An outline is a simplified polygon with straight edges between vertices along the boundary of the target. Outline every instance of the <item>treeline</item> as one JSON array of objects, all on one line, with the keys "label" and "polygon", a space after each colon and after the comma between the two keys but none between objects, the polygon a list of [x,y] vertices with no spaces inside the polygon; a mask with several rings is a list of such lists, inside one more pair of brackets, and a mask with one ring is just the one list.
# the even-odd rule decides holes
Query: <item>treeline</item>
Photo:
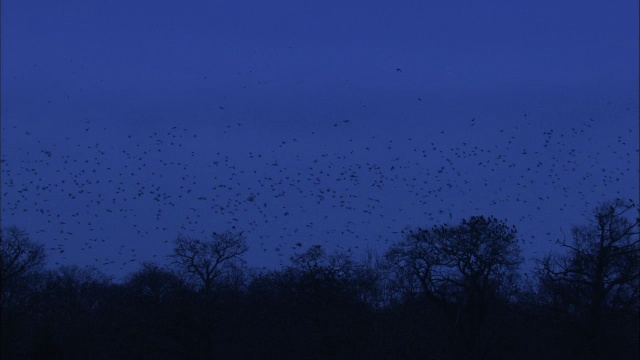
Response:
[{"label": "treeline", "polygon": [[243,233],[213,233],[209,240],[178,236],[168,267],[147,263],[118,283],[97,269],[65,266],[45,271],[44,247],[31,241],[26,232],[13,226],[2,229],[2,326],[1,359],[416,359],[639,359],[639,326],[640,246],[637,208],[633,203],[617,200],[598,205],[589,224],[573,227],[571,238],[562,241],[566,251],[537,259],[534,271],[522,275],[520,268],[522,261],[516,229],[493,217],[474,216],[456,225],[442,225],[410,230],[383,255],[369,251],[359,259],[346,252],[327,253],[321,246],[312,246],[305,252],[292,257],[290,265],[276,271],[263,271],[247,268],[242,257],[248,249]]}]

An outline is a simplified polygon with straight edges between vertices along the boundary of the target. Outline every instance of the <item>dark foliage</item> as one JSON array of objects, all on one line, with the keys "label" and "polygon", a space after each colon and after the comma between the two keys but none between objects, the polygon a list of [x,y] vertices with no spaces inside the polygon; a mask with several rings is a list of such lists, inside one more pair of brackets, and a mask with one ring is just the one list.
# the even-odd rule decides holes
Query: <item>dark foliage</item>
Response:
[{"label": "dark foliage", "polygon": [[2,337],[2,359],[445,359],[638,359],[638,221],[627,218],[634,206],[618,201],[597,207],[592,224],[573,229],[573,243],[564,242],[569,252],[540,259],[537,271],[522,277],[518,274],[520,256],[515,229],[494,218],[475,216],[455,226],[436,226],[407,232],[405,239],[393,245],[383,258],[371,252],[360,262],[348,253],[328,253],[319,245],[291,258],[291,265],[280,270],[257,272],[243,268],[241,256],[247,249],[242,234],[215,234],[209,242],[184,238],[177,240],[174,269],[148,263],[119,283],[95,269],[72,266],[45,271],[40,246],[31,242],[25,232],[12,227],[3,232]]}]

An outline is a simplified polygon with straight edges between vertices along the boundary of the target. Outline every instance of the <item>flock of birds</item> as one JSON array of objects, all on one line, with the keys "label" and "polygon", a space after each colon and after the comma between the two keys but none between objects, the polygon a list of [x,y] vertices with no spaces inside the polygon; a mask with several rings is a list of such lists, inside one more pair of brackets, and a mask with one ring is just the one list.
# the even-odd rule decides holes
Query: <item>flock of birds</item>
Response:
[{"label": "flock of birds", "polygon": [[211,125],[205,129],[190,125],[158,126],[128,134],[118,127],[84,118],[76,127],[53,133],[6,121],[2,130],[2,226],[15,224],[26,229],[34,240],[46,244],[51,263],[91,265],[114,274],[126,274],[148,260],[163,262],[178,234],[205,238],[213,231],[244,231],[251,249],[247,256],[250,265],[267,266],[287,264],[291,254],[315,244],[355,253],[369,247],[383,252],[388,243],[401,240],[403,228],[455,223],[471,215],[495,215],[518,227],[526,257],[538,256],[550,249],[562,230],[586,221],[586,216],[599,201],[638,196],[638,170],[637,123],[603,133],[603,120],[579,119],[571,126],[541,128],[539,120],[523,114],[508,125],[492,123],[492,119],[471,119],[388,132],[369,131],[363,119],[334,119],[320,126],[277,136],[252,129],[252,125],[238,122]]}]

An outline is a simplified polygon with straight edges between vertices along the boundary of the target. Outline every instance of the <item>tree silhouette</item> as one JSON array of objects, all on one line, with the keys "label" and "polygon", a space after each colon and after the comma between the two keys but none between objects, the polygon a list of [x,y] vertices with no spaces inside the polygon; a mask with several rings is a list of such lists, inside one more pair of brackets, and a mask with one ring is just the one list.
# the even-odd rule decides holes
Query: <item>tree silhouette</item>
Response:
[{"label": "tree silhouette", "polygon": [[2,289],[1,304],[3,308],[10,301],[21,281],[23,282],[27,275],[43,268],[46,258],[43,245],[35,243],[31,241],[27,232],[15,226],[11,226],[0,232],[0,238],[1,248],[0,257],[1,285]]},{"label": "tree silhouette", "polygon": [[594,210],[592,220],[588,225],[572,227],[573,242],[569,243],[565,239],[560,243],[568,252],[563,255],[550,254],[538,262],[537,270],[544,290],[567,308],[577,313],[587,334],[587,340],[591,348],[591,355],[596,359],[605,357],[605,315],[617,310],[638,310],[638,290],[640,285],[639,250],[639,219],[629,220],[629,214],[638,207],[633,203],[618,199],[603,203]]},{"label": "tree silhouette", "polygon": [[203,292],[206,294],[212,292],[215,281],[222,275],[230,272],[240,266],[243,262],[241,256],[249,250],[244,236],[242,232],[234,233],[228,231],[223,233],[219,233],[213,232],[209,240],[202,240],[180,235],[175,241],[175,248],[170,256],[173,260],[173,263],[186,272],[195,276]]},{"label": "tree silhouette", "polygon": [[195,337],[189,334],[191,329],[185,328],[184,324],[190,316],[189,310],[194,309],[189,299],[190,289],[180,276],[171,270],[145,261],[139,269],[127,277],[119,293],[111,303],[119,301],[124,309],[108,312],[111,317],[117,317],[128,324],[125,328],[114,331],[121,344],[120,348],[131,357],[143,358],[168,359],[178,358],[178,354],[186,355],[190,347],[187,338]]},{"label": "tree silhouette", "polygon": [[417,292],[445,311],[452,322],[456,334],[463,341],[470,357],[478,358],[488,347],[480,345],[480,337],[491,303],[500,298],[502,289],[514,280],[521,258],[515,229],[492,217],[474,216],[456,226],[434,226],[431,230],[420,229],[408,232],[405,240],[392,246],[387,254],[387,259],[396,270],[401,287],[412,292]]},{"label": "tree silhouette", "polygon": [[172,296],[176,294],[188,290],[187,286],[179,276],[169,269],[166,269],[156,264],[149,262],[144,262],[139,270],[128,276],[125,284],[133,296],[139,299],[143,299],[146,304],[154,304],[161,303],[168,300]]},{"label": "tree silhouette", "polygon": [[534,276],[517,277],[521,257],[515,229],[492,217],[475,216],[456,224],[409,231],[380,258],[370,250],[362,261],[355,260],[351,251],[329,251],[317,244],[291,256],[291,264],[278,269],[247,269],[241,257],[248,249],[242,233],[215,233],[207,240],[178,236],[172,258],[178,269],[147,262],[120,282],[91,267],[63,266],[45,271],[41,246],[29,242],[26,233],[15,228],[3,232],[3,276],[11,281],[11,301],[2,310],[1,359],[149,359],[250,359],[262,357],[300,359],[543,359],[638,359],[638,248],[638,219],[632,220],[634,204],[618,200],[598,206],[590,223],[573,229],[573,242],[562,242],[568,252],[540,259]]}]

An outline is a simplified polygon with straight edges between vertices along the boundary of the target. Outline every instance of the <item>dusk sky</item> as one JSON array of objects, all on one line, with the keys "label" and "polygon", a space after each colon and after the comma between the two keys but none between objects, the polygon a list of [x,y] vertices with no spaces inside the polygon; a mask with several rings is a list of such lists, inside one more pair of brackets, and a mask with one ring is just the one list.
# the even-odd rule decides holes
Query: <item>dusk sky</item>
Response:
[{"label": "dusk sky", "polygon": [[91,265],[118,277],[137,269],[144,260],[164,263],[178,234],[206,238],[213,231],[244,231],[249,245],[248,264],[253,267],[288,265],[290,256],[316,244],[358,255],[370,247],[382,254],[390,243],[402,240],[402,229],[456,223],[473,215],[494,216],[516,226],[526,261],[559,249],[554,243],[576,225],[585,224],[597,203],[618,197],[639,202],[638,1],[241,1],[76,1],[8,0],[2,1],[2,190],[2,226],[17,225],[46,247],[50,263]]}]

